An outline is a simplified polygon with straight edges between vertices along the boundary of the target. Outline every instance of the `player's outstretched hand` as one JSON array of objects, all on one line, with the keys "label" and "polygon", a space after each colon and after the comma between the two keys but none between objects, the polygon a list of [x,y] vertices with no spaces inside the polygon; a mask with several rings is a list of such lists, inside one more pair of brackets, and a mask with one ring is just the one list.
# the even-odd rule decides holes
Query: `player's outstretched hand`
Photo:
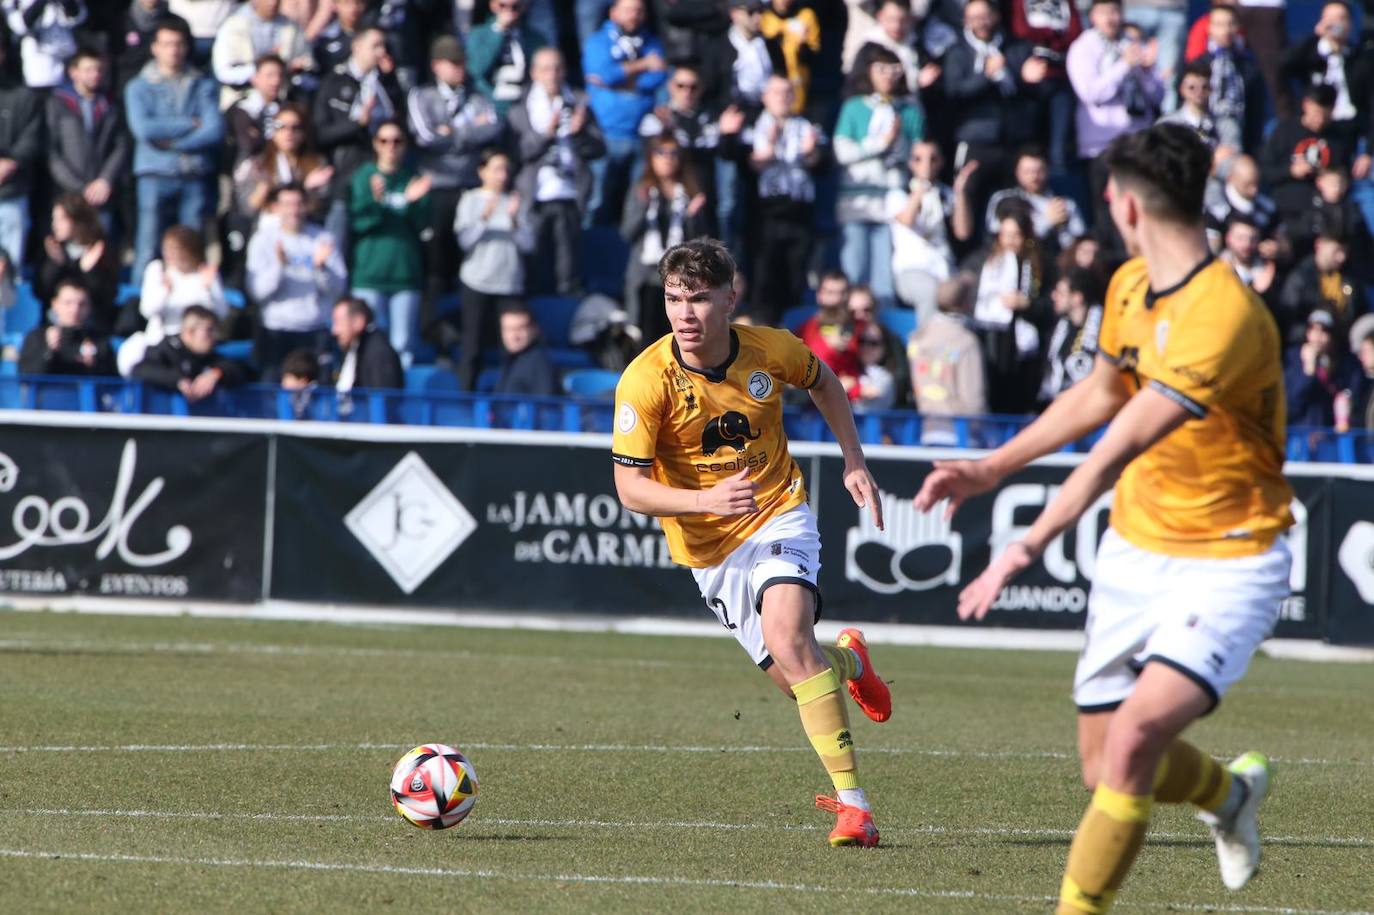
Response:
[{"label": "player's outstretched hand", "polygon": [[948,500],[945,515],[946,520],[951,519],[964,500],[990,490],[998,483],[997,475],[982,461],[954,460],[952,461],[935,461],[934,469],[925,479],[913,502],[918,511],[927,512],[941,501]]},{"label": "player's outstretched hand", "polygon": [[735,516],[757,512],[759,508],[756,501],[757,483],[748,478],[750,468],[746,468],[723,480],[709,489],[701,492],[698,503],[703,513],[721,516]]},{"label": "player's outstretched hand", "polygon": [[957,609],[959,618],[966,621],[971,618],[978,621],[983,619],[1005,586],[1018,574],[1031,564],[1033,557],[1029,549],[1022,543],[1018,541],[1012,543],[994,559],[990,566],[960,593]]},{"label": "player's outstretched hand", "polygon": [[864,463],[846,468],[843,479],[844,484],[859,508],[868,507],[877,530],[884,530],[883,510],[878,485]]}]

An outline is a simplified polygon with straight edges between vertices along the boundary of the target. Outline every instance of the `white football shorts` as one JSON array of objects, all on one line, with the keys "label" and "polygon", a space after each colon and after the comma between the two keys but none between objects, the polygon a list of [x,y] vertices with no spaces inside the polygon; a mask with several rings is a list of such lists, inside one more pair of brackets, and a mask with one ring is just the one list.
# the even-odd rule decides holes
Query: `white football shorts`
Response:
[{"label": "white football shorts", "polygon": [[816,602],[816,620],[820,619],[821,597],[816,583],[820,565],[820,540],[814,516],[807,505],[803,504],[780,515],[751,536],[722,562],[714,566],[691,570],[702,596],[721,623],[728,628],[758,666],[766,671],[773,663],[764,643],[761,625],[762,596],[768,587],[780,583],[798,584],[812,591]]},{"label": "white football shorts", "polygon": [[1279,616],[1281,603],[1289,594],[1291,555],[1283,537],[1260,555],[1236,558],[1189,558],[1169,556],[1140,549],[1109,528],[1099,548],[1085,629],[1086,641],[1076,668],[1073,695],[1080,712],[1112,711],[1131,694],[1138,674],[1148,662],[1161,662],[1190,678],[1211,696],[1213,709],[1230,687],[1242,677],[1257,647],[1271,634]]}]

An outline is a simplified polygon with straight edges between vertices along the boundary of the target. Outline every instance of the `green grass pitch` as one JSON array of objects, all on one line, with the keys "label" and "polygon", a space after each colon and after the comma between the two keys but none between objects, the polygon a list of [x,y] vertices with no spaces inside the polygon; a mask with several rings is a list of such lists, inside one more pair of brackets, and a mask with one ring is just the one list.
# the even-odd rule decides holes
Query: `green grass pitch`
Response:
[{"label": "green grass pitch", "polygon": [[[801,735],[796,712],[729,640],[212,620],[102,617],[6,612],[0,620],[0,910],[8,912],[724,912],[728,911],[980,913],[1049,912],[1072,831],[1087,801],[1073,759],[1072,654],[874,647],[875,661],[894,689],[895,717],[876,726],[851,707],[863,781],[875,802],[882,848],[830,849],[823,839],[833,820],[810,805],[827,780]],[[1374,752],[1371,741],[1374,671],[1368,666],[1258,660],[1246,679],[1192,737],[1217,754],[1260,748],[1278,759],[1275,791],[1264,809],[1265,857],[1260,876],[1241,894],[1222,889],[1209,838],[1185,809],[1163,808],[1118,904],[1121,912],[1348,913],[1374,908]],[[390,810],[389,768],[405,749],[427,740],[451,743],[469,754],[480,778],[480,795],[469,821],[447,832],[418,831]]]}]

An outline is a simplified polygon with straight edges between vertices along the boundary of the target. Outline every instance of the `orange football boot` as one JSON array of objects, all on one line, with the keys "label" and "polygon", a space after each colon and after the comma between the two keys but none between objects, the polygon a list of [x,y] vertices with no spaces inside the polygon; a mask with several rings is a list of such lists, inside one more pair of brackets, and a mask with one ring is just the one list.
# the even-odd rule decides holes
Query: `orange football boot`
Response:
[{"label": "orange football boot", "polygon": [[862,662],[863,672],[859,678],[846,681],[849,693],[854,701],[870,719],[876,722],[883,722],[889,719],[892,713],[892,702],[890,689],[875,671],[860,629],[846,628],[840,632],[836,642],[837,647],[852,649]]},{"label": "orange football boot", "polygon": [[828,835],[829,844],[834,847],[876,847],[879,842],[879,834],[870,811],[844,804],[835,798],[825,795],[817,795],[815,803],[817,808],[838,814],[835,828]]}]

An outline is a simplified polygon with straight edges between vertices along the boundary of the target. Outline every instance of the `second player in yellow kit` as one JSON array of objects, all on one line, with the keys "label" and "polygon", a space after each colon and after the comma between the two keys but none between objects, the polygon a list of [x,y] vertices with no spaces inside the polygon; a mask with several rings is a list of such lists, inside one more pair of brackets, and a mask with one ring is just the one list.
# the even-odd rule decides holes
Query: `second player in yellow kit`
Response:
[{"label": "second player in yellow kit", "polygon": [[1110,908],[1144,842],[1154,803],[1189,803],[1212,831],[1224,885],[1242,889],[1259,865],[1258,807],[1268,793],[1271,768],[1265,756],[1248,752],[1225,766],[1180,737],[1191,722],[1210,712],[1244,673],[1258,645],[1272,632],[1288,589],[1291,560],[1282,532],[1291,525],[1291,491],[1281,475],[1285,423],[1278,330],[1263,303],[1208,249],[1201,213],[1212,154],[1189,128],[1165,124],[1117,138],[1105,155],[1111,216],[1129,251],[1138,256],[1117,270],[1107,295],[1094,372],[1056,399],[1042,416],[1002,447],[980,461],[938,462],[915,501],[925,511],[948,499],[947,514],[1029,462],[1108,424],[1105,432],[1020,541],[1010,544],[959,597],[960,617],[982,619],[1006,584],[1114,486],[1111,525],[1098,547],[1082,650],[1073,679],[1083,780],[1093,794],[1068,853],[1057,915],[1104,915]]}]

